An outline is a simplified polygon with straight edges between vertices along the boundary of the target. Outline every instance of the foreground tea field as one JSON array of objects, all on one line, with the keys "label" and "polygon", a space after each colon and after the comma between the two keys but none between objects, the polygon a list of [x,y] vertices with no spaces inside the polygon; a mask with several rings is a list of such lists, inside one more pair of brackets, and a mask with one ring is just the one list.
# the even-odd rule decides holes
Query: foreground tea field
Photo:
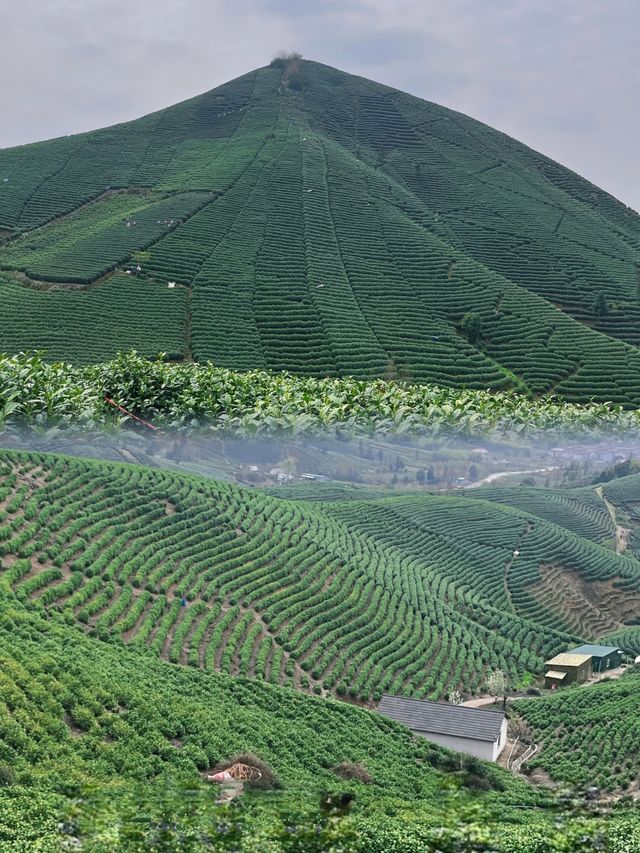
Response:
[{"label": "foreground tea field", "polygon": [[[0,852],[5,853],[52,853],[75,846],[95,853],[118,849],[128,853],[142,849],[237,850],[317,853],[330,848],[358,853],[422,850],[465,849],[465,839],[483,839],[501,853],[543,853],[584,849],[584,844],[606,839],[611,853],[625,853],[640,833],[638,822],[631,811],[591,821],[562,816],[546,794],[479,760],[455,755],[410,735],[409,730],[373,713],[348,705],[225,675],[199,672],[159,661],[149,652],[105,644],[66,624],[60,614],[40,614],[6,593],[0,598]],[[252,752],[270,767],[277,790],[246,790],[232,808],[214,805],[215,792],[202,786],[202,775],[238,752]],[[345,816],[318,807],[328,790],[336,801],[346,793],[355,798]],[[370,782],[346,781],[336,770],[343,762],[356,762],[368,771]]]},{"label": "foreground tea field", "polygon": [[[501,667],[516,685],[542,672],[544,659],[575,641],[622,630],[640,614],[640,564],[529,513],[471,498],[429,496],[325,503],[283,500],[227,484],[137,467],[2,450],[0,553],[2,587],[39,609],[61,612],[68,623],[85,626],[90,633],[148,649],[173,662],[265,680],[278,685],[369,701],[386,691],[439,699],[456,687],[468,693],[481,692],[488,670]],[[558,605],[557,583],[576,587],[565,606]]]},{"label": "foreground tea field", "polygon": [[[459,521],[457,550],[450,530],[451,578],[436,580],[437,567],[443,567],[440,498],[416,503],[417,516],[407,521],[406,499],[334,502],[311,507],[204,480],[135,467],[2,450],[0,488],[2,560],[0,578],[0,852],[52,852],[81,844],[88,851],[153,849],[238,850],[306,853],[330,848],[366,853],[469,848],[470,840],[502,853],[539,853],[604,848],[614,853],[627,853],[640,837],[637,815],[623,807],[608,816],[565,815],[548,794],[475,759],[447,753],[374,712],[287,688],[304,686],[306,650],[313,654],[327,638],[332,677],[342,657],[357,662],[358,638],[364,639],[381,684],[399,662],[415,680],[420,667],[397,659],[395,643],[423,620],[413,642],[418,644],[435,608],[439,627],[430,629],[438,651],[431,671],[454,684],[459,660],[494,663],[523,665],[525,645],[545,645],[536,623],[510,614],[487,630],[486,619],[500,620],[499,593],[489,583],[487,555],[493,551],[497,568],[511,539],[539,521],[483,501],[455,498],[450,517]],[[626,785],[635,771],[637,677],[520,704],[544,749],[537,761],[561,779],[583,783],[585,774],[566,752],[576,741],[573,724],[578,719],[601,749],[584,756],[593,775],[606,786]],[[201,784],[202,776],[236,754],[250,752],[269,765],[277,790],[246,790],[232,809],[214,804],[215,793]],[[353,761],[368,773],[369,783],[343,779],[339,767]],[[326,808],[328,790],[337,804],[345,794],[356,798],[348,808]],[[588,556],[604,550],[589,542],[578,558],[592,572]],[[488,512],[499,525],[503,533],[487,542]],[[390,504],[388,523],[378,528],[378,508]],[[550,543],[565,541],[561,529],[548,526]],[[423,693],[398,680],[395,690]],[[618,570],[627,562],[607,552]],[[347,511],[353,531],[338,520]],[[555,631],[544,629],[545,638],[561,639]],[[382,621],[395,623],[384,638]],[[460,565],[469,557],[465,580]]]},{"label": "foreground tea field", "polygon": [[[113,357],[124,341],[145,353],[161,351],[233,369],[286,370],[308,376],[391,377],[458,388],[512,390],[536,396],[550,392],[580,402],[612,400],[631,408],[640,402],[640,220],[637,215],[569,170],[469,117],[311,61],[259,69],[195,98],[143,118],[96,132],[0,151],[0,294],[0,351],[47,349],[51,357],[91,363]],[[85,352],[76,345],[74,328],[91,329],[81,286],[93,282],[105,306],[114,301],[115,314]],[[159,302],[157,290],[172,282],[186,288],[187,323],[179,322],[181,338],[168,348],[164,332],[169,301]],[[140,316],[139,326],[121,321],[122,276],[128,269],[150,286],[143,290],[131,280],[131,312]],[[22,323],[27,313],[50,318],[49,325]],[[65,296],[40,289],[43,282],[58,282]]]}]

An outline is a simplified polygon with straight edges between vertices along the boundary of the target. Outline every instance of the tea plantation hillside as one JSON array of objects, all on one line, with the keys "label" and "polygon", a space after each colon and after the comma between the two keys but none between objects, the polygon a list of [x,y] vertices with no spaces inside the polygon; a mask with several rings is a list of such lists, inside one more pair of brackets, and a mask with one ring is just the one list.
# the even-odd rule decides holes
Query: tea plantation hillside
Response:
[{"label": "tea plantation hillside", "polygon": [[628,629],[640,615],[640,563],[528,513],[469,497],[411,496],[364,501],[310,502],[281,499],[228,484],[149,468],[36,453],[0,451],[0,588],[40,611],[61,613],[69,624],[83,626],[91,635],[124,642],[173,662],[371,703],[384,691],[438,699],[456,687],[467,693],[482,692],[487,672],[498,667],[508,673],[513,685],[525,684],[543,671],[543,660],[573,643]]},{"label": "tea plantation hillside", "polygon": [[531,761],[531,767],[541,766],[556,780],[584,786],[595,785],[610,791],[629,788],[637,792],[640,782],[640,670],[636,666],[617,681],[605,681],[586,688],[571,688],[549,696],[517,702],[517,710],[533,727],[535,741],[543,747],[540,754]]},{"label": "tea plantation hillside", "polygon": [[[473,491],[473,498],[501,503],[550,521],[584,538],[602,544],[618,553],[640,560],[640,475],[635,475],[617,478],[603,484],[569,490],[554,490],[521,486],[481,488]],[[558,572],[551,567],[540,567],[540,572],[547,577],[547,584],[560,584],[564,594],[549,607],[565,614],[570,608],[577,612],[589,609],[597,590],[574,573]],[[634,656],[640,654],[640,619],[625,612],[624,625],[602,637],[608,643],[624,646]],[[611,592],[622,589],[617,580],[611,584]]]},{"label": "tea plantation hillside", "polygon": [[[548,795],[479,760],[452,754],[413,736],[404,727],[363,709],[221,674],[204,673],[159,661],[148,652],[106,644],[66,624],[60,614],[43,614],[5,593],[0,600],[0,852],[5,853],[49,853],[78,848],[92,852],[154,850],[245,850],[249,853],[317,853],[331,849],[343,853],[483,849],[524,853],[583,850],[590,841],[607,837],[612,853],[625,853],[640,835],[640,825],[630,810],[587,822],[576,817],[561,817]],[[215,786],[203,784],[203,776],[236,754],[250,752],[268,764],[277,790],[246,789],[232,806],[215,805]],[[347,761],[368,772],[369,783],[344,780],[335,770]],[[337,802],[353,796],[351,807],[319,810],[319,802]]]},{"label": "tea plantation hillside", "polygon": [[291,59],[274,62],[197,97],[134,121],[92,132],[0,151],[0,352],[46,349],[51,357],[86,363],[112,358],[126,340],[146,356],[164,350],[176,359],[207,361],[235,369],[264,368],[317,376],[393,377],[460,387],[515,390],[532,395],[555,393],[574,401],[611,400],[630,406],[640,403],[640,219],[636,214],[571,171],[473,119],[390,88],[314,62]]}]

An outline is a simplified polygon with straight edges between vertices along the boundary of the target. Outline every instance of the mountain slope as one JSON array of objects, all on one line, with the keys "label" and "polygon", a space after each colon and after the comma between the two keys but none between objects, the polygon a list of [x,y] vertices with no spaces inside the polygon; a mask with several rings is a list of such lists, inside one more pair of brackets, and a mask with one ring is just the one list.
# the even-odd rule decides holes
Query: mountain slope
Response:
[{"label": "mountain slope", "polygon": [[[94,301],[95,346],[86,352],[74,345],[65,351],[64,336],[71,324],[66,317],[95,294],[78,292],[78,285],[103,290],[115,275],[121,304],[134,282],[119,276],[123,263],[138,272],[149,294],[149,308],[141,313],[140,329],[127,329],[130,344],[149,354],[167,346],[162,335],[143,335],[142,328],[157,315],[158,289],[175,280],[162,309],[183,337],[171,354],[237,368],[264,367],[317,375],[396,376],[460,386],[558,393],[575,400],[610,399],[629,405],[640,402],[640,220],[636,214],[573,173],[502,134],[458,113],[314,62],[291,62],[282,67],[262,68],[196,98],[138,120],[99,131],[0,152],[0,225],[7,239],[0,249],[0,294],[7,309],[0,321],[0,351],[39,347],[82,362],[106,358],[122,345],[108,321],[110,300]],[[50,324],[22,323],[28,298],[51,316]],[[461,320],[468,311],[481,315],[480,333],[464,332]],[[64,293],[26,292],[36,282],[60,282]]]},{"label": "mountain slope", "polygon": [[2,451],[0,455],[0,590],[46,611],[62,611],[69,622],[82,625],[97,636],[148,648],[169,661],[261,679],[322,694],[348,695],[367,703],[384,691],[437,699],[457,687],[466,692],[482,691],[488,670],[500,666],[516,684],[542,672],[544,660],[576,640],[592,640],[630,624],[640,615],[640,564],[530,514],[468,497],[417,496],[325,503],[284,500],[224,483],[131,465],[96,462],[55,455]]}]

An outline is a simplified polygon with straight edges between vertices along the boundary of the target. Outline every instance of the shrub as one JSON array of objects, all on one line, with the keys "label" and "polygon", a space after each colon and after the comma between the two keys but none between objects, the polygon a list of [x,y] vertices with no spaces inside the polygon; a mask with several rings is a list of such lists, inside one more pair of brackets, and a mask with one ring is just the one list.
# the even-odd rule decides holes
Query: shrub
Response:
[{"label": "shrub", "polygon": [[490,780],[486,776],[478,774],[474,772],[466,775],[463,781],[463,785],[470,790],[483,791],[490,790],[492,786]]},{"label": "shrub", "polygon": [[370,784],[374,781],[373,778],[365,766],[359,763],[347,762],[342,762],[332,769],[333,773],[343,779],[349,781],[353,780],[366,784]]},{"label": "shrub", "polygon": [[477,342],[480,338],[482,334],[482,319],[479,313],[470,311],[463,316],[461,323],[461,331],[471,343]]},{"label": "shrub", "polygon": [[9,786],[13,784],[15,780],[15,776],[13,768],[9,765],[5,763],[0,763],[0,787],[5,787]]}]

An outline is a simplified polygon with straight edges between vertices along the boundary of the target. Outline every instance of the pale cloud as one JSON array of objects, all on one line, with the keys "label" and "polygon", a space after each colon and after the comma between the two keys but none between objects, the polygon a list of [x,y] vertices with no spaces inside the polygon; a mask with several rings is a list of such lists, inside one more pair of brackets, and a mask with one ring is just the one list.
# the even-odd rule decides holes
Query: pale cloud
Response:
[{"label": "pale cloud", "polygon": [[297,49],[308,57],[366,76],[459,110],[492,125],[573,168],[634,207],[640,209],[640,171],[636,167],[640,114],[636,107],[640,81],[638,42],[640,5],[634,0],[418,0],[235,0],[63,0],[0,0],[4,67],[11,70],[11,84],[0,88],[0,147],[102,126],[141,115],[208,89],[265,63],[280,49]]}]

